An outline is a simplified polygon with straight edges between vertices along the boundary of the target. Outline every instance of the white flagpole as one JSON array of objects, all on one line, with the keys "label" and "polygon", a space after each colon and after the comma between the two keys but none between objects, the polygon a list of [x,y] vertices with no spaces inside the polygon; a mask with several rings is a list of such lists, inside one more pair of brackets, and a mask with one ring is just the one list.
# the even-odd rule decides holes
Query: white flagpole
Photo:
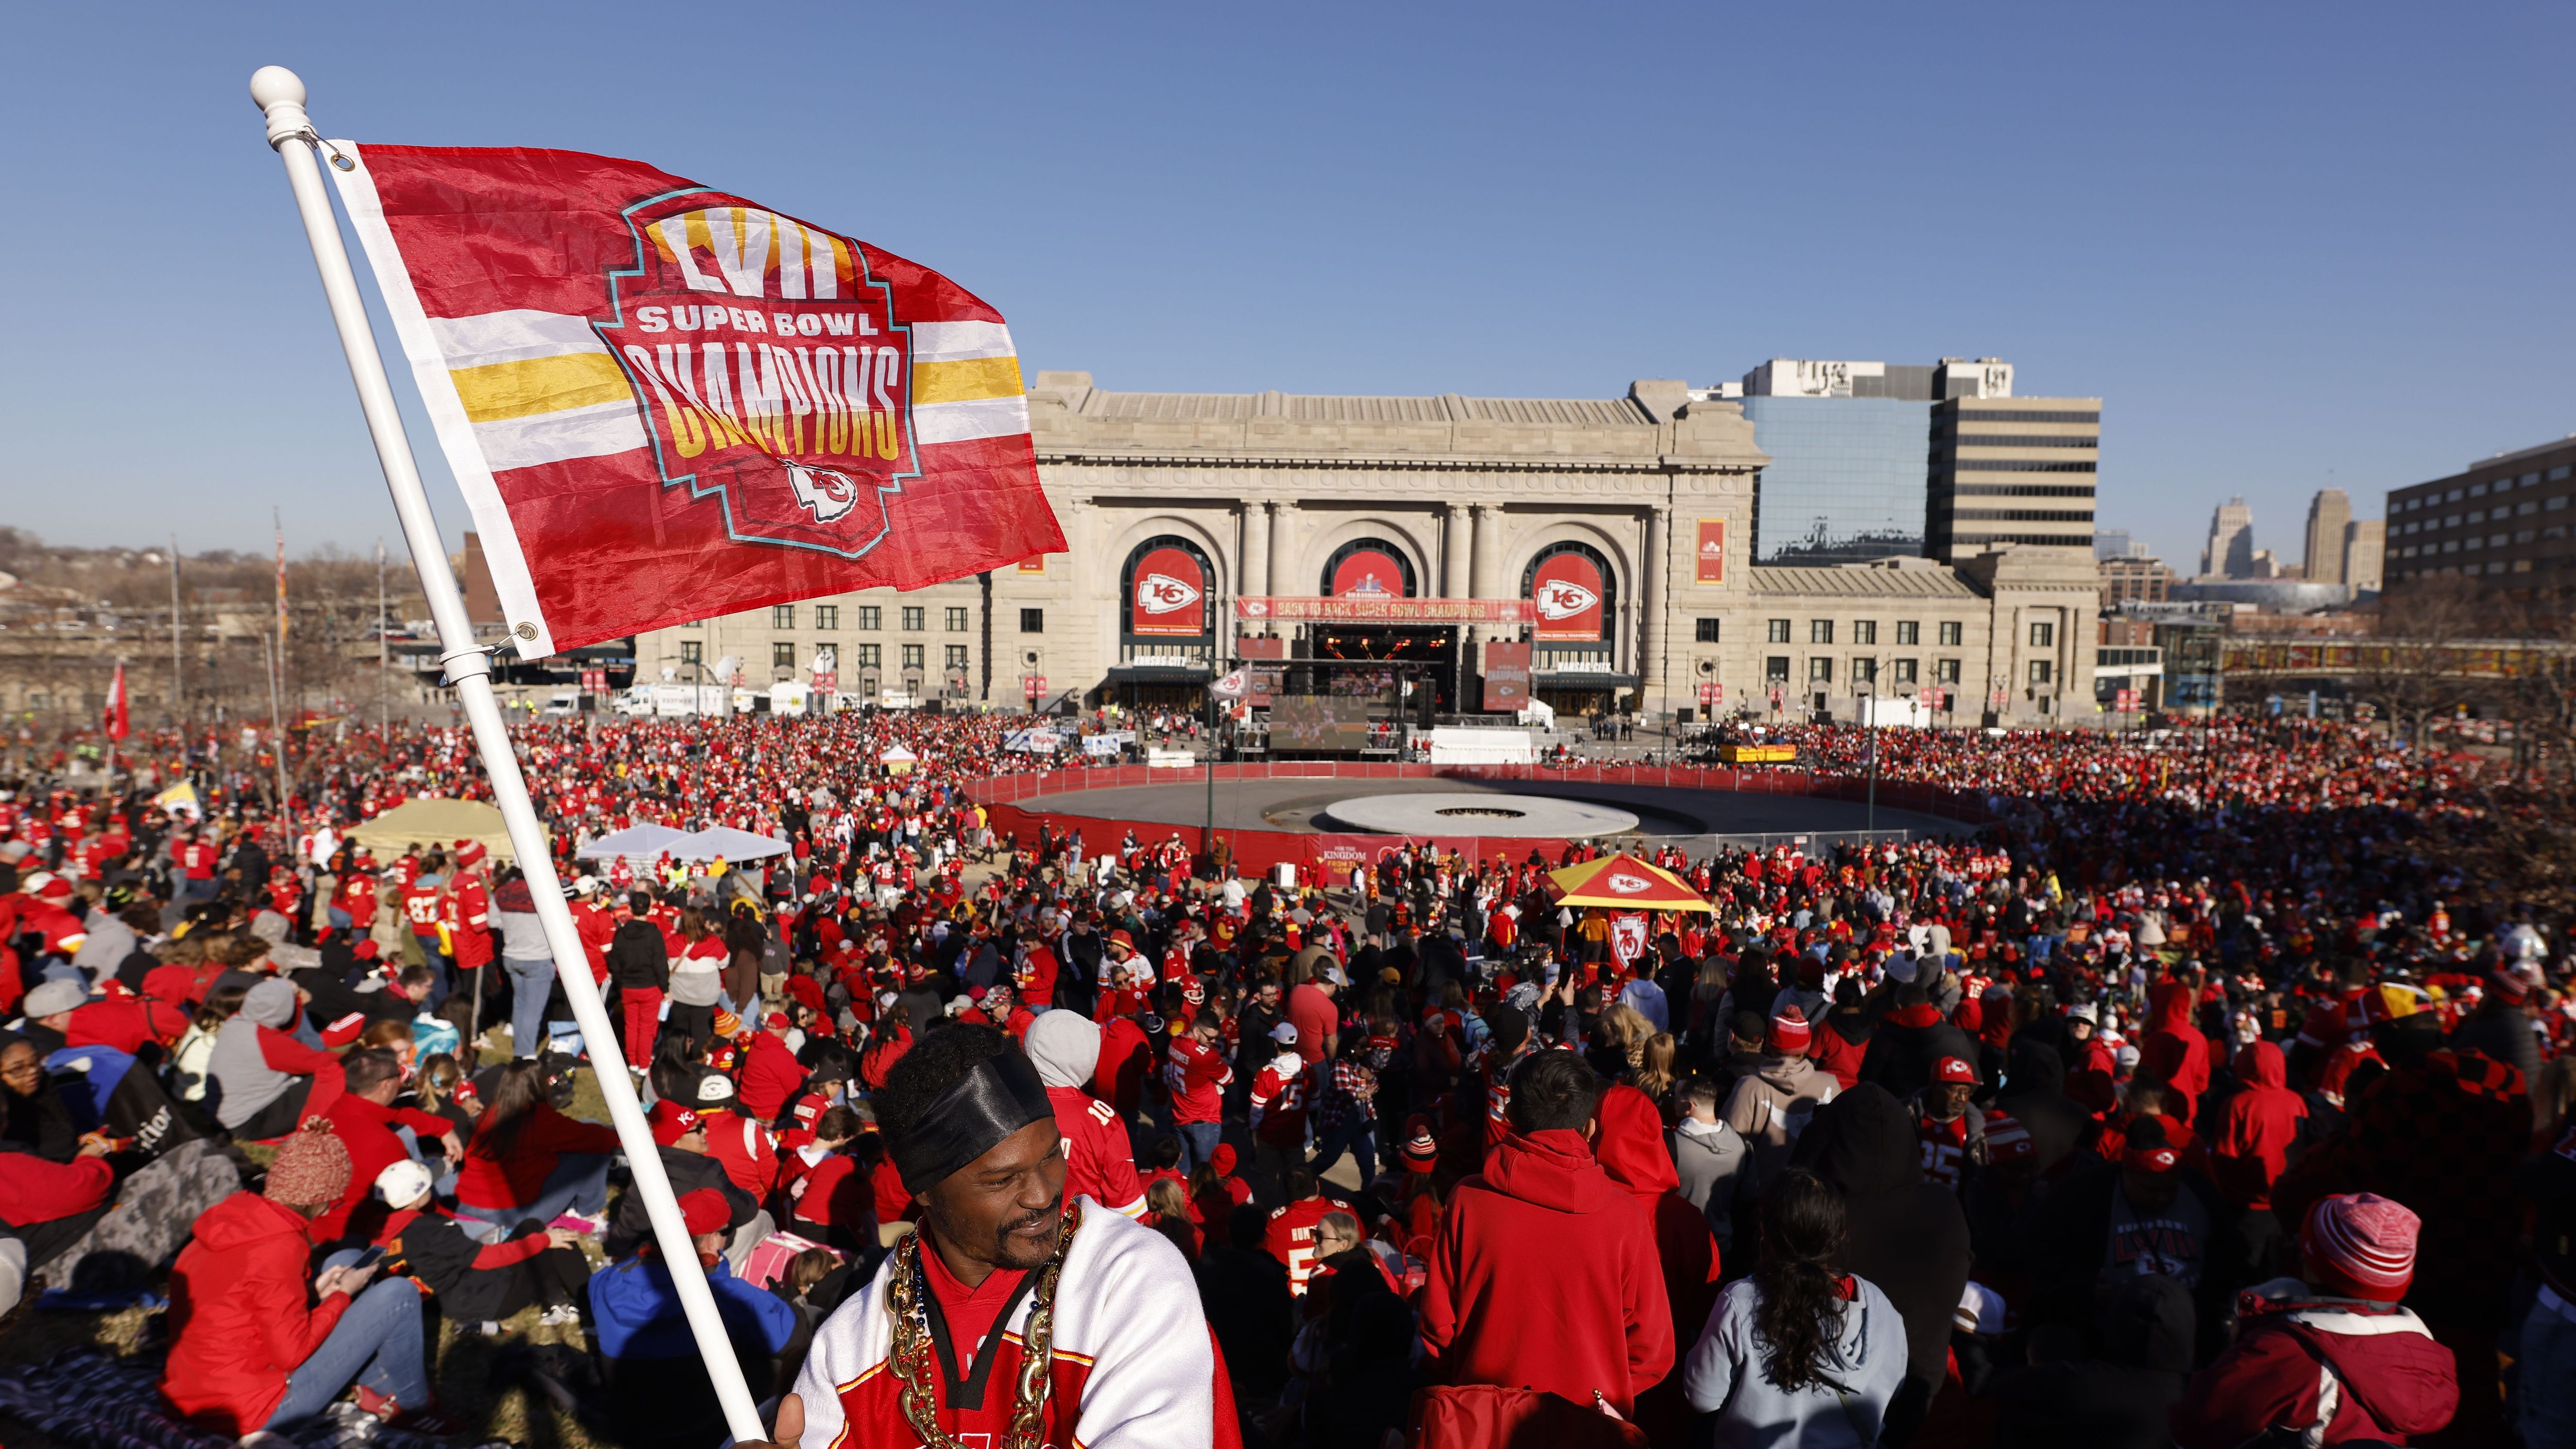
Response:
[{"label": "white flagpole", "polygon": [[268,65],[251,77],[251,95],[267,119],[267,139],[283,161],[376,451],[438,633],[442,664],[462,703],[572,1009],[580,1026],[603,1097],[728,1424],[737,1442],[767,1439],[627,1072],[614,1057],[617,1044],[491,687],[488,656],[477,647],[406,436],[320,172],[319,141],[305,110],[306,87],[292,71]]}]

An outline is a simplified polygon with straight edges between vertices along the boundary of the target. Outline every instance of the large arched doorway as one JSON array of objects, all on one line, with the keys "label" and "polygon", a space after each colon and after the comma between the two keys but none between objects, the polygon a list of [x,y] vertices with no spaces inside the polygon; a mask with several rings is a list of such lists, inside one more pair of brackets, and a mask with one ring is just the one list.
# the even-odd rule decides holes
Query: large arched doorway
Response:
[{"label": "large arched doorway", "polygon": [[1317,692],[1379,700],[1390,715],[1401,714],[1418,720],[1427,714],[1454,710],[1460,634],[1456,625],[1424,623],[1404,602],[1422,597],[1421,578],[1408,550],[1383,537],[1359,537],[1343,544],[1326,559],[1319,581],[1321,595],[1350,603],[1350,616],[1323,620],[1311,626],[1308,635]]},{"label": "large arched doorway", "polygon": [[1132,548],[1120,568],[1119,659],[1109,676],[1110,698],[1131,708],[1196,710],[1203,705],[1217,646],[1218,575],[1206,551],[1193,538],[1169,534],[1147,538]]},{"label": "large arched doorway", "polygon": [[1589,543],[1566,539],[1540,548],[1524,571],[1521,596],[1531,602],[1532,693],[1563,715],[1605,714],[1617,709],[1619,693],[1635,683],[1615,672],[1618,614],[1617,576],[1608,559]]}]

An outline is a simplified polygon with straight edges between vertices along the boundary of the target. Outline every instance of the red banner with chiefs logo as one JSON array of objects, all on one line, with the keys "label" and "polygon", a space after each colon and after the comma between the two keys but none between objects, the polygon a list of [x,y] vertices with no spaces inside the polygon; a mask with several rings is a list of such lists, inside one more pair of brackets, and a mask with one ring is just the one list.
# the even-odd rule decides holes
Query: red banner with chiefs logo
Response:
[{"label": "red banner with chiefs logo", "polygon": [[1536,619],[1534,638],[1540,641],[1597,642],[1602,636],[1604,582],[1599,567],[1586,555],[1569,551],[1551,555],[1537,565],[1532,583],[1532,604]]},{"label": "red banner with chiefs logo", "polygon": [[1131,587],[1129,632],[1139,635],[1171,637],[1198,637],[1207,633],[1204,603],[1206,579],[1199,562],[1187,551],[1174,546],[1151,550],[1137,563]]},{"label": "red banner with chiefs logo", "polygon": [[1489,640],[1483,644],[1482,707],[1486,712],[1516,712],[1529,707],[1533,645],[1518,641]]},{"label": "red banner with chiefs logo", "polygon": [[1343,558],[1336,566],[1330,584],[1330,595],[1337,598],[1399,598],[1407,595],[1403,564],[1392,555],[1379,549],[1359,549]]},{"label": "red banner with chiefs logo", "polygon": [[1038,485],[1016,352],[1001,314],[944,276],[875,247],[635,162],[569,152],[336,144],[332,175],[375,273],[428,413],[473,515],[514,645],[532,658],[680,621],[872,586],[919,588],[1066,547]]}]

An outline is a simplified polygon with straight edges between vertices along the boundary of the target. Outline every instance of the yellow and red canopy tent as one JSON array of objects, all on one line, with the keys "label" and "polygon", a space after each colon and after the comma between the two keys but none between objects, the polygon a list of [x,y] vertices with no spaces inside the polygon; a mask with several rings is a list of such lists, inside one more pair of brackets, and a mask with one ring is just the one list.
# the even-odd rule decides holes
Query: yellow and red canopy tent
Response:
[{"label": "yellow and red canopy tent", "polygon": [[1670,872],[1622,853],[1549,872],[1548,892],[1558,905],[1636,911],[1693,911],[1714,913],[1714,908],[1698,892]]}]

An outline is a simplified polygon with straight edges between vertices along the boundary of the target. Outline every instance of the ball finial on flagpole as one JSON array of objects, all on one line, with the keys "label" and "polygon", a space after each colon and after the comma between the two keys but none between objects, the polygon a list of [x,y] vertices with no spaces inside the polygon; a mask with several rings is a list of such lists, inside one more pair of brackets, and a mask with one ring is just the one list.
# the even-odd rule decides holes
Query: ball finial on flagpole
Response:
[{"label": "ball finial on flagpole", "polygon": [[306,86],[295,73],[282,66],[268,65],[255,70],[250,82],[251,98],[268,119],[268,140],[273,148],[289,137],[304,133],[311,125],[304,106],[307,96]]}]

